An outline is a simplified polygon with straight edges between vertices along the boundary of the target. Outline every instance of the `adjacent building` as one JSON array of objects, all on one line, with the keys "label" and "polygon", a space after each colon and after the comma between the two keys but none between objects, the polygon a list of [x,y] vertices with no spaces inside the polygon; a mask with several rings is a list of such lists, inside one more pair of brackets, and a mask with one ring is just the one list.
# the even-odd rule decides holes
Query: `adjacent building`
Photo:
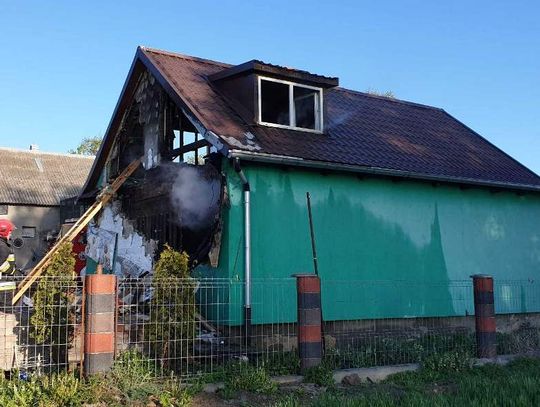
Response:
[{"label": "adjacent building", "polygon": [[41,151],[34,145],[28,150],[23,150],[8,148],[0,148],[0,217],[10,219],[17,228],[12,235],[12,243],[16,256],[17,268],[24,270],[31,269],[54,242],[61,228],[61,223],[66,219],[61,219],[61,202],[65,199],[76,197],[80,194],[83,185],[89,173],[94,157],[70,154],[49,153]]}]

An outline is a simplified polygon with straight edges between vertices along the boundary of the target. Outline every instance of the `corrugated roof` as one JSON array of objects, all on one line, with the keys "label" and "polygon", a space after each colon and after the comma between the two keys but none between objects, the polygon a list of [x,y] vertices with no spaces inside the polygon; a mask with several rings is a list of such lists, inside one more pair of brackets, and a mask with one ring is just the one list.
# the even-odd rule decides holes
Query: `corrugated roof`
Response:
[{"label": "corrugated roof", "polygon": [[19,204],[47,206],[59,206],[60,200],[79,195],[92,166],[94,157],[71,154],[48,153],[37,150],[22,150],[7,148],[0,148],[0,204]]}]

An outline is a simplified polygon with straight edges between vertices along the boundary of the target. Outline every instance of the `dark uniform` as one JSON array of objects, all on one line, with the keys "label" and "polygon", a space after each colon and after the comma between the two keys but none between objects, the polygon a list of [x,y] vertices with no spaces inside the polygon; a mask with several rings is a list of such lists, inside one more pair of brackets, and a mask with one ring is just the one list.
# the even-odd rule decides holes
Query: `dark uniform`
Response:
[{"label": "dark uniform", "polygon": [[15,257],[11,246],[5,238],[0,237],[0,275],[5,274],[9,275],[13,275],[16,270],[15,261]]}]

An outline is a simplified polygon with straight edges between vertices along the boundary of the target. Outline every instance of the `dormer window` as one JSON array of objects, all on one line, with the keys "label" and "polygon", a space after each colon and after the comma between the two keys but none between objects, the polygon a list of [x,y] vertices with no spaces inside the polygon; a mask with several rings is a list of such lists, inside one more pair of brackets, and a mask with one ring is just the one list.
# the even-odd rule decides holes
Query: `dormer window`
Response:
[{"label": "dormer window", "polygon": [[302,85],[292,82],[259,76],[258,79],[258,122],[263,125],[309,131],[322,132],[323,126],[322,101],[322,89],[306,85]]}]

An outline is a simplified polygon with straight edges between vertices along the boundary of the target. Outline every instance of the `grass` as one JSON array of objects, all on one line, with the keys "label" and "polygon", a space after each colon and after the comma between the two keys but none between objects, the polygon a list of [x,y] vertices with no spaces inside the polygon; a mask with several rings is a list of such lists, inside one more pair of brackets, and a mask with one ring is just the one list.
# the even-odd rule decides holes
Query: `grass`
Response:
[{"label": "grass", "polygon": [[37,377],[32,376],[26,380],[20,379],[18,374],[14,374],[11,380],[0,378],[0,407],[76,407],[89,405],[110,406],[140,406],[153,405],[163,407],[184,407],[190,405],[193,395],[200,390],[200,386],[182,386],[179,380],[173,377],[166,380],[155,379],[155,369],[149,361],[138,352],[129,351],[119,356],[110,373],[106,375],[96,375],[86,379],[79,378],[77,374],[65,372]]},{"label": "grass", "polygon": [[419,371],[402,373],[392,376],[382,383],[374,385],[365,385],[348,388],[343,387],[323,394],[314,400],[306,400],[290,395],[275,403],[274,407],[297,407],[304,406],[323,407],[398,406],[500,406],[508,405],[517,406],[525,406],[540,405],[540,361],[535,359],[520,359],[506,366],[488,365],[481,367],[471,368],[462,363],[446,365],[427,365]]},{"label": "grass", "polygon": [[224,381],[225,386],[221,393],[227,399],[232,398],[236,395],[238,391],[244,391],[269,395],[275,393],[277,390],[277,384],[271,381],[269,373],[263,367],[255,367],[251,365],[242,363],[236,363],[238,364],[231,365]]},{"label": "grass", "polygon": [[465,353],[474,353],[475,345],[474,335],[461,333],[450,335],[430,334],[419,337],[383,337],[366,339],[365,343],[359,343],[353,347],[342,349],[327,349],[325,357],[324,364],[332,369],[357,368],[422,362],[431,356],[451,349]]}]

